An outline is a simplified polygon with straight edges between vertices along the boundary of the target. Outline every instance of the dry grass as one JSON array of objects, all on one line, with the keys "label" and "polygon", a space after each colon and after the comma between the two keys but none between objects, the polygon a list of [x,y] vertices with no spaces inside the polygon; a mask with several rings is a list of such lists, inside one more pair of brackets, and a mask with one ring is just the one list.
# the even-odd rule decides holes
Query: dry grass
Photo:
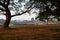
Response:
[{"label": "dry grass", "polygon": [[44,25],[27,25],[23,24],[25,25],[14,25],[9,28],[11,29],[0,30],[0,40],[60,40],[60,24],[56,24]]}]

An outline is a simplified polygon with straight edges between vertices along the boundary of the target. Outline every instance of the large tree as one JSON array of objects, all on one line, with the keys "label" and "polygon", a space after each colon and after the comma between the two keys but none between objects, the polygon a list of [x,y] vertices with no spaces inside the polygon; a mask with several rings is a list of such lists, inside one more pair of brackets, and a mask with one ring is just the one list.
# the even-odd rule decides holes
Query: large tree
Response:
[{"label": "large tree", "polygon": [[[18,5],[15,1],[14,3],[14,0],[0,0],[0,15],[2,11],[3,13],[2,14],[6,16],[6,19],[3,25],[3,27],[8,28],[9,26],[10,21],[12,17],[24,14],[27,12],[29,12],[32,8],[33,3],[31,2],[24,3],[27,5],[24,5],[25,9],[25,10],[20,9],[22,5],[21,2],[25,2],[25,0],[21,0],[17,1],[20,3]],[[14,13],[9,12],[11,11],[9,10],[13,10],[13,7],[16,12],[14,15],[10,15]],[[9,5],[13,6],[11,9],[9,6]]]},{"label": "large tree", "polygon": [[[34,1],[35,4],[36,4],[36,8],[39,8],[40,9],[40,12],[38,16],[38,18],[43,19],[45,17],[45,14],[48,17],[48,15],[50,16],[50,15],[53,15],[53,16],[57,17],[58,21],[60,16],[60,0],[31,0],[31,1]],[[41,5],[42,5],[42,6]],[[43,10],[43,11],[42,10]],[[48,15],[47,14],[48,14]]]}]

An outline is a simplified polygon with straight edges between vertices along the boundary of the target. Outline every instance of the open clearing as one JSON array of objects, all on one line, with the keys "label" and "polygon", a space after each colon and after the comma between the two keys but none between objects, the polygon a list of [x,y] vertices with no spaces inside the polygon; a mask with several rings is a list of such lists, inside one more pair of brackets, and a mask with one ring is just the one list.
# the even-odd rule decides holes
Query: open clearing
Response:
[{"label": "open clearing", "polygon": [[46,25],[48,24],[42,25],[27,25],[23,24],[25,25],[14,25],[9,28],[11,29],[4,29],[4,30],[0,28],[0,40],[60,40],[60,24],[50,24]]}]

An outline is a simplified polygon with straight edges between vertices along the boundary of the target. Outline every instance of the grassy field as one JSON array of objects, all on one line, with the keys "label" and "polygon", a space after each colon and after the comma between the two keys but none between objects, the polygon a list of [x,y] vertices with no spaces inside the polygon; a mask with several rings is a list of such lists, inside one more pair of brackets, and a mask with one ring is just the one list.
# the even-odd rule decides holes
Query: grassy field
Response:
[{"label": "grassy field", "polygon": [[50,24],[46,25],[48,24],[42,25],[27,25],[23,24],[25,25],[14,25],[10,26],[10,29],[6,29],[6,31],[4,28],[4,30],[0,28],[0,40],[60,40],[60,24]]}]

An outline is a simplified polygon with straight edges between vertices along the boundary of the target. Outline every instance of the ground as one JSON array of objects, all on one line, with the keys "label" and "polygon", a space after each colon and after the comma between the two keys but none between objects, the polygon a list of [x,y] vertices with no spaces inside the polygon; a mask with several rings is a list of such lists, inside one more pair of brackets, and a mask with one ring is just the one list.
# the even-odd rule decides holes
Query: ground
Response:
[{"label": "ground", "polygon": [[4,29],[0,27],[0,40],[60,40],[60,24],[50,24],[46,25],[48,24],[38,25],[29,25],[23,24],[25,25],[13,25],[9,28],[11,29]]}]

